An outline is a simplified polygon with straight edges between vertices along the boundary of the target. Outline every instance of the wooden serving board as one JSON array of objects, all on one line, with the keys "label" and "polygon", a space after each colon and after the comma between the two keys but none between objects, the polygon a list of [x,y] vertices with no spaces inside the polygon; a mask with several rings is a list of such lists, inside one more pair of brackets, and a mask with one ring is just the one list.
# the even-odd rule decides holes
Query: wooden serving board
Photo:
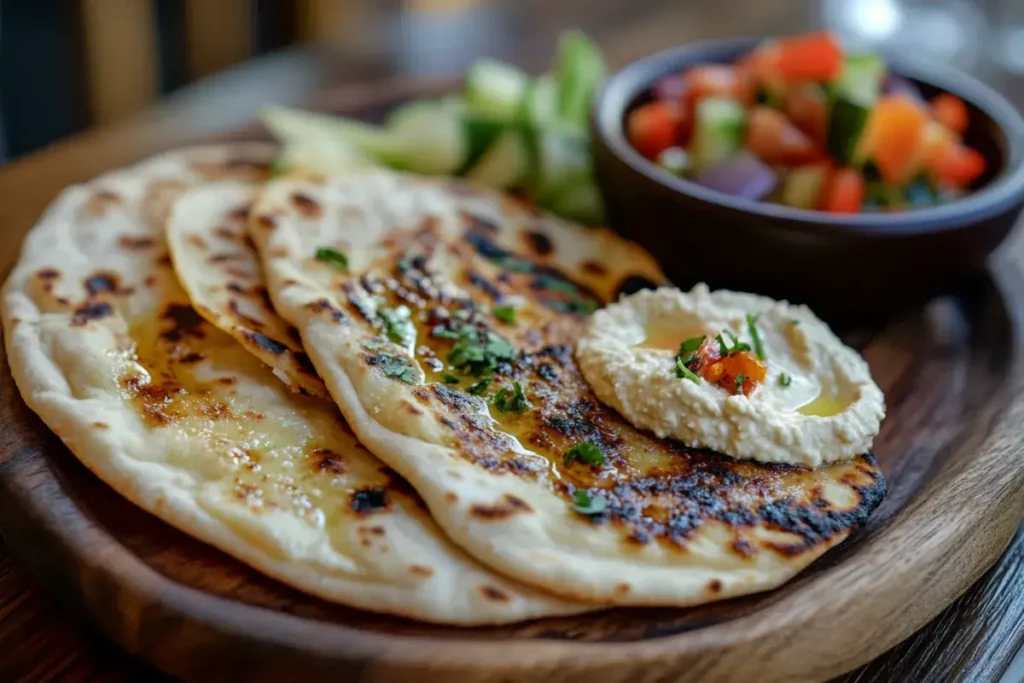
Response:
[{"label": "wooden serving board", "polygon": [[[889,496],[863,529],[777,591],[691,609],[620,609],[579,617],[542,620],[506,627],[471,629],[445,628],[356,611],[314,599],[272,581],[135,508],[89,473],[23,404],[0,350],[0,527],[12,552],[33,576],[120,645],[166,671],[190,680],[515,681],[779,681],[827,679],[871,660],[925,624],[966,589],[1001,555],[1024,516],[1024,244],[1007,245],[990,270],[965,289],[881,327],[846,332],[846,341],[863,352],[888,399],[888,415],[875,449],[890,484]],[[417,88],[326,101],[329,109],[374,117],[394,101],[429,91]],[[22,234],[3,235],[4,269],[14,260]]]}]

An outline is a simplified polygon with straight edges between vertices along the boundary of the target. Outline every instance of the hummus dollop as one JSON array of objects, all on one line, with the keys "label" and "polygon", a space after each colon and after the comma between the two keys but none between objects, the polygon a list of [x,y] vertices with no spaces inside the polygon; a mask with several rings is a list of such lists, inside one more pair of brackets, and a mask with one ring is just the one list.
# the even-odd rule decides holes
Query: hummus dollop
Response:
[{"label": "hummus dollop", "polygon": [[811,467],[851,459],[869,450],[885,414],[884,397],[861,356],[841,342],[808,308],[755,295],[724,290],[713,291],[699,284],[688,293],[672,288],[641,291],[593,314],[576,347],[576,359],[585,378],[601,401],[612,407],[638,428],[650,430],[660,437],[677,439],[689,446],[708,448],[736,458]]}]

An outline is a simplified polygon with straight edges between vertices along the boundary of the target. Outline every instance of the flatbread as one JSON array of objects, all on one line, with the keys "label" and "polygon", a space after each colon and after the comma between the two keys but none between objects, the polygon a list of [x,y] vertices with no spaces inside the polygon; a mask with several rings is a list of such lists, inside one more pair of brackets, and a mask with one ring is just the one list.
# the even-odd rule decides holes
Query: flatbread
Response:
[{"label": "flatbread", "polygon": [[[275,309],[300,331],[307,352],[361,442],[413,484],[448,535],[483,562],[511,576],[570,598],[631,605],[690,605],[776,587],[847,536],[881,500],[886,486],[872,456],[812,471],[740,461],[661,440],[637,430],[595,398],[576,367],[571,349],[588,312],[622,294],[663,280],[653,260],[639,248],[605,230],[588,231],[543,214],[504,196],[465,184],[381,171],[325,180],[283,179],[268,183],[250,217],[250,232],[260,251]],[[587,441],[600,444],[608,461],[603,467],[563,460],[569,448]],[[385,322],[405,306],[410,310],[417,338],[409,344]],[[347,271],[314,258],[325,247],[345,253]],[[530,404],[520,413],[508,404],[517,380]],[[592,503],[576,509],[581,490]],[[488,385],[471,375],[491,373]],[[666,229],[696,229],[700,226],[666,225]]]},{"label": "flatbread", "polygon": [[173,272],[162,232],[169,206],[189,187],[217,180],[261,181],[271,152],[265,147],[200,148],[166,155],[62,193],[28,237],[21,258],[4,289],[2,313],[7,350],[15,380],[27,403],[90,470],[139,507],[271,576],[314,595],[364,609],[453,624],[498,623],[583,609],[493,575],[448,541],[404,481],[361,448],[331,403],[289,391],[261,362],[197,314]]}]

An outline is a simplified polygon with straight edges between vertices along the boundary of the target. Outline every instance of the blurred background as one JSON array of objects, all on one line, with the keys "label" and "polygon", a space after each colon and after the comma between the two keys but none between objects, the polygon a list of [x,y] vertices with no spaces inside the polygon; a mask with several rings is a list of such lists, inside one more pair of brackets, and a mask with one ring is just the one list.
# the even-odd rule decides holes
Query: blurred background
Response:
[{"label": "blurred background", "polygon": [[486,54],[537,69],[547,64],[561,29],[577,25],[597,38],[613,68],[659,49],[700,38],[796,32],[819,26],[833,27],[847,42],[906,49],[925,58],[952,63],[987,80],[1024,108],[1024,0],[530,0],[0,0],[0,161],[13,159],[83,130],[137,120],[141,114],[186,121],[190,132],[217,132],[249,121],[264,102],[300,104],[327,87],[397,78],[456,76],[470,60]]}]

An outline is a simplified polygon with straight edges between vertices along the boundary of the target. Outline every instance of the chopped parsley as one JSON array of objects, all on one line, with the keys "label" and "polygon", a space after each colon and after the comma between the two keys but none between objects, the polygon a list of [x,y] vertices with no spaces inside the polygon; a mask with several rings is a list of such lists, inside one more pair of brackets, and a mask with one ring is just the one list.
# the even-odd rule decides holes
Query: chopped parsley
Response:
[{"label": "chopped parsley", "polygon": [[381,308],[376,312],[384,326],[384,332],[390,340],[407,346],[415,341],[416,335],[415,326],[410,317],[410,310],[405,306],[400,306],[393,308]]},{"label": "chopped parsley", "polygon": [[445,373],[442,377],[443,382],[447,384],[457,384],[461,381],[459,377],[451,373]]},{"label": "chopped parsley", "polygon": [[442,325],[435,325],[431,331],[432,336],[437,338],[452,339],[458,339],[460,335],[458,331],[446,328]]},{"label": "chopped parsley", "polygon": [[315,254],[315,258],[320,261],[332,266],[344,272],[348,270],[349,263],[347,255],[340,251],[331,248],[321,247],[316,250]]},{"label": "chopped parsley", "polygon": [[412,384],[415,380],[415,371],[408,359],[390,354],[378,354],[383,361],[381,366],[382,370],[386,376],[397,379],[408,384]]},{"label": "chopped parsley", "polygon": [[741,392],[743,384],[748,378],[744,375],[740,374],[736,376],[734,384],[734,391],[737,393]]},{"label": "chopped parsley", "polygon": [[729,347],[725,342],[721,334],[716,335],[716,339],[719,345],[719,350],[722,357],[729,355]]},{"label": "chopped parsley", "polygon": [[687,366],[681,357],[677,356],[675,360],[675,372],[677,377],[687,379],[699,385],[701,382],[700,378],[691,370]]},{"label": "chopped parsley", "polygon": [[519,381],[514,381],[512,390],[505,388],[500,389],[494,400],[495,405],[501,412],[524,412],[530,405]]},{"label": "chopped parsley", "polygon": [[785,373],[779,375],[778,381],[779,385],[783,387],[787,387],[791,385],[792,380],[791,376]]},{"label": "chopped parsley", "polygon": [[716,339],[719,345],[720,355],[725,357],[738,352],[751,351],[750,345],[739,341],[735,335],[730,330],[723,330],[723,334],[729,337],[731,345],[726,343],[721,334],[717,335]]},{"label": "chopped parsley", "polygon": [[491,380],[488,377],[470,385],[466,390],[472,395],[480,396],[485,393]]},{"label": "chopped parsley", "polygon": [[696,360],[696,353],[706,339],[705,335],[688,339],[682,342],[675,358],[675,372],[677,377],[688,379],[693,382],[699,384],[701,379],[689,368],[690,363]]},{"label": "chopped parsley", "polygon": [[756,325],[759,318],[760,314],[754,315],[747,314],[746,317],[747,326],[753,343],[753,349],[758,358],[763,361],[766,358],[761,338]]},{"label": "chopped parsley", "polygon": [[501,362],[510,362],[515,359],[515,350],[510,343],[499,335],[489,330],[480,330],[471,326],[465,326],[460,332],[458,341],[454,344],[447,357],[448,362],[456,369],[463,373],[478,377],[492,373]]},{"label": "chopped parsley", "polygon": [[604,512],[607,506],[607,501],[599,495],[591,496],[586,490],[578,489],[574,492],[573,499],[574,501],[573,506],[574,510],[582,514],[593,516]]},{"label": "chopped parsley", "polygon": [[585,442],[574,446],[567,451],[563,459],[563,463],[567,465],[575,461],[579,461],[585,464],[594,465],[605,464],[605,457],[604,453],[599,446],[591,442]]},{"label": "chopped parsley", "polygon": [[494,317],[503,322],[511,325],[515,323],[517,312],[514,306],[508,305],[494,307],[492,310]]}]

